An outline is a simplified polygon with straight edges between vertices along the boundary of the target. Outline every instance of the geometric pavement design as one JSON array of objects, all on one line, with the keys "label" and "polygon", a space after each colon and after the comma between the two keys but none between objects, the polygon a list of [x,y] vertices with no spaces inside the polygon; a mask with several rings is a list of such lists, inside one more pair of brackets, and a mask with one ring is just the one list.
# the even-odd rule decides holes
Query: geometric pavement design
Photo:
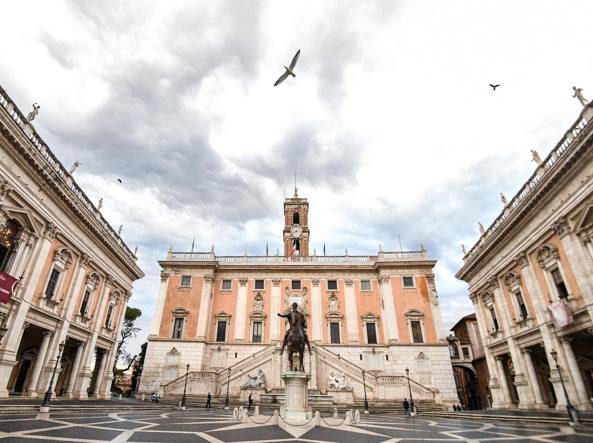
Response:
[{"label": "geometric pavement design", "polygon": [[277,426],[265,423],[267,416],[250,417],[248,423],[237,423],[229,411],[210,409],[210,410],[118,412],[54,413],[49,418],[37,419],[36,414],[10,414],[0,415],[0,443],[17,442],[37,443],[44,442],[135,442],[210,443],[231,442],[235,443],[284,442],[288,443],[305,442],[317,443],[328,442],[352,443],[435,442],[538,442],[593,443],[593,427],[576,427],[546,424],[539,425],[516,422],[483,422],[475,420],[421,417],[406,417],[393,414],[361,415],[361,422],[352,427],[344,425],[343,420],[330,417],[322,417],[326,426],[311,427]]}]

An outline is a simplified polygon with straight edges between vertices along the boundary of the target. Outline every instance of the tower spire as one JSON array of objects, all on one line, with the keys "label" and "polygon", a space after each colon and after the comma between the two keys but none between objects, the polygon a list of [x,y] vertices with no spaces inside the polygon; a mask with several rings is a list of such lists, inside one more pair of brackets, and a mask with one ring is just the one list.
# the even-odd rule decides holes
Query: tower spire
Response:
[{"label": "tower spire", "polygon": [[298,194],[297,181],[297,174],[296,172],[294,173],[295,179],[295,183],[294,194],[294,198],[298,198]]}]

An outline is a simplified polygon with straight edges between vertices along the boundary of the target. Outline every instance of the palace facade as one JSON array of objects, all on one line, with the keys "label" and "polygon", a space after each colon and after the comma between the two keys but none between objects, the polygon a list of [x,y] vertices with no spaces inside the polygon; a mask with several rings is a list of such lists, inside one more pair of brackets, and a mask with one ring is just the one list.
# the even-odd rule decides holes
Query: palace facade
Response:
[{"label": "palace facade", "polygon": [[504,209],[464,258],[464,264],[456,276],[469,283],[470,298],[473,302],[490,376],[489,383],[493,408],[549,408],[564,409],[569,401],[580,410],[590,409],[593,390],[593,105],[586,105],[575,122],[570,128],[543,161],[537,152],[533,151],[537,169],[511,201],[503,199]]},{"label": "palace facade", "polygon": [[[283,256],[218,256],[213,252],[169,252],[162,262],[161,283],[154,320],[151,328],[139,392],[161,391],[164,395],[179,395],[183,390],[185,374],[188,370],[188,394],[200,395],[211,394],[225,396],[228,387],[231,396],[243,398],[250,392],[261,401],[276,401],[283,393],[281,373],[287,367],[286,354],[280,356],[280,349],[287,326],[286,321],[276,315],[288,311],[294,301],[306,316],[313,353],[305,357],[306,371],[312,376],[310,386],[312,402],[349,403],[360,401],[365,394],[376,401],[402,399],[412,393],[415,399],[439,403],[452,403],[458,400],[432,271],[435,263],[424,250],[409,252],[380,252],[372,256],[311,256],[309,247],[308,200],[298,196],[295,189],[295,196],[284,201]],[[410,387],[407,382],[406,367],[410,376]]]},{"label": "palace facade", "polygon": [[134,255],[80,188],[71,174],[63,166],[36,132],[32,122],[26,119],[4,90],[0,89],[0,398],[11,395],[42,396],[47,391],[53,370],[57,367],[54,389],[55,395],[71,398],[109,398],[118,336],[134,280],[143,276]]}]

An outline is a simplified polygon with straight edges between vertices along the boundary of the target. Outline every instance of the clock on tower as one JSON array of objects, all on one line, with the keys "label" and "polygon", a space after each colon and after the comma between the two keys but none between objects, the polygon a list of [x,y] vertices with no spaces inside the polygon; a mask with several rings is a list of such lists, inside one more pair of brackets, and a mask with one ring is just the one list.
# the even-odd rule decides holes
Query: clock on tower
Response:
[{"label": "clock on tower", "polygon": [[306,198],[299,198],[296,188],[293,198],[286,198],[284,202],[284,206],[285,226],[283,231],[284,251],[285,256],[309,256],[309,240],[308,217],[308,203]]}]

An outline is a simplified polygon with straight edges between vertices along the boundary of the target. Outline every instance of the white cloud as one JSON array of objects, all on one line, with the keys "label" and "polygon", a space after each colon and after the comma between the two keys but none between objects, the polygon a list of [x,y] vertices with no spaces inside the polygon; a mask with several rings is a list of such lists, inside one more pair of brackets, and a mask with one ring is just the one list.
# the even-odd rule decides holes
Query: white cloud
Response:
[{"label": "white cloud", "polygon": [[[131,247],[140,245],[140,263],[148,276],[137,284],[131,303],[143,308],[142,326],[148,326],[159,284],[157,259],[163,257],[170,242],[178,249],[189,249],[194,234],[201,250],[215,243],[219,254],[262,253],[268,239],[271,251],[281,247],[282,199],[292,193],[293,172],[298,172],[300,193],[310,199],[312,244],[320,253],[325,239],[329,253],[375,253],[380,241],[385,249],[397,249],[397,234],[408,249],[424,243],[439,262],[435,272],[447,327],[471,310],[464,284],[453,277],[461,262],[460,242],[469,247],[477,237],[477,220],[487,225],[500,211],[499,191],[511,197],[534,169],[529,150],[536,147],[545,155],[577,116],[579,106],[570,89],[576,84],[593,97],[590,18],[593,14],[593,2],[527,1],[411,1],[396,2],[186,2],[112,2],[92,3],[25,1],[4,4],[0,41],[0,83],[26,113],[34,100],[42,104],[36,126],[65,164],[82,161],[77,178],[92,199],[105,198],[104,214],[114,227],[124,223],[124,237]],[[271,86],[297,49],[303,50],[294,78],[275,88]],[[494,93],[487,83],[502,84]],[[124,187],[115,183],[115,177],[124,178]]]}]

